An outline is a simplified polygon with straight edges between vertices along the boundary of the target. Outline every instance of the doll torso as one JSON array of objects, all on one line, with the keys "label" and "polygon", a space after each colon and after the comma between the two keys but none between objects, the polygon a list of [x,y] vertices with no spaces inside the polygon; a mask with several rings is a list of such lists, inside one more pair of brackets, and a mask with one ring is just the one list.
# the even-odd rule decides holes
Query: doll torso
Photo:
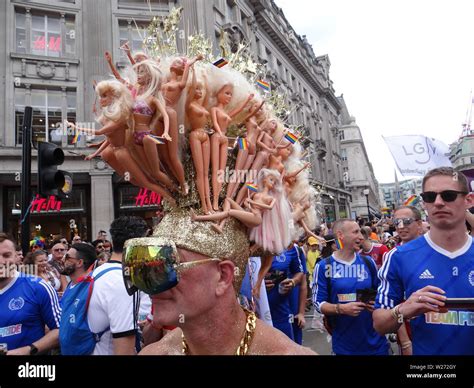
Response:
[{"label": "doll torso", "polygon": [[187,112],[191,129],[192,130],[197,130],[201,129],[203,130],[208,122],[210,114],[205,108],[196,101],[190,104]]},{"label": "doll torso", "polygon": [[162,93],[167,107],[176,108],[176,106],[180,98],[182,93],[182,89],[178,80],[171,80],[162,86]]},{"label": "doll torso", "polygon": [[153,97],[149,97],[145,100],[138,98],[135,99],[133,109],[132,109],[135,126],[135,131],[140,132],[149,130],[149,127],[153,117],[156,112],[153,102]]},{"label": "doll torso", "polygon": [[246,139],[248,144],[249,149],[249,153],[250,155],[254,155],[255,154],[256,146],[257,139],[260,132],[260,129],[255,119],[254,118],[250,118],[246,123],[246,127],[247,131]]},{"label": "doll torso", "polygon": [[232,119],[226,112],[223,108],[216,107],[216,112],[216,118],[223,135],[225,135],[228,127]]}]

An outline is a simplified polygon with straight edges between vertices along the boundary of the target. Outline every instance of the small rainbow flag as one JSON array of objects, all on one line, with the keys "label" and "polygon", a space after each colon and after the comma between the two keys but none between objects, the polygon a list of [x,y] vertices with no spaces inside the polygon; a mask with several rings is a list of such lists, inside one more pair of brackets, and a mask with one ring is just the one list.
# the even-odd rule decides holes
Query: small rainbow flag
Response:
[{"label": "small rainbow flag", "polygon": [[239,149],[244,150],[248,150],[248,144],[246,139],[244,138],[239,138],[238,141]]},{"label": "small rainbow flag", "polygon": [[160,145],[165,144],[165,141],[163,137],[158,136],[151,134],[146,135],[151,138],[157,145]]},{"label": "small rainbow flag", "polygon": [[416,195],[412,195],[404,202],[404,206],[410,206],[415,205],[418,201],[418,196]]},{"label": "small rainbow flag", "polygon": [[249,191],[258,192],[258,188],[257,185],[250,183],[246,183],[246,187]]},{"label": "small rainbow flag", "polygon": [[222,58],[220,58],[220,59],[213,63],[213,65],[219,68],[221,68],[225,66],[229,63],[226,59]]},{"label": "small rainbow flag", "polygon": [[343,243],[341,239],[340,238],[336,238],[335,241],[336,247],[338,250],[342,250],[343,248]]},{"label": "small rainbow flag", "polygon": [[270,91],[270,85],[269,83],[262,80],[259,80],[256,82],[257,86],[261,87],[262,89],[266,91]]},{"label": "small rainbow flag", "polygon": [[76,132],[74,137],[72,141],[72,144],[76,144],[80,139],[81,138],[80,131],[79,129],[76,129]]},{"label": "small rainbow flag", "polygon": [[291,132],[287,132],[285,135],[285,139],[289,141],[290,143],[294,144],[298,141],[298,137],[294,134]]}]

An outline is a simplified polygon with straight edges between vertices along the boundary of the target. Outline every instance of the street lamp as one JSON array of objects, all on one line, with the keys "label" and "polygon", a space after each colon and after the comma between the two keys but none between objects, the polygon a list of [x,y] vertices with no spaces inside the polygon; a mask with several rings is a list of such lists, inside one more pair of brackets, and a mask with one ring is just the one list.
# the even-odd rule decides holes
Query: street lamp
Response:
[{"label": "street lamp", "polygon": [[370,191],[369,189],[364,189],[363,192],[364,196],[365,194],[366,199],[368,215],[368,219],[369,223],[371,221],[371,217],[369,203],[369,199],[368,199]]}]

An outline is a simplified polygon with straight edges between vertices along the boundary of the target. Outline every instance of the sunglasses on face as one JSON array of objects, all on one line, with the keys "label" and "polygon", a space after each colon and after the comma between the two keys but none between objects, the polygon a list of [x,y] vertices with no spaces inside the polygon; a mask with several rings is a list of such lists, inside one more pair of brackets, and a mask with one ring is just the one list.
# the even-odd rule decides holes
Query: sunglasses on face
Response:
[{"label": "sunglasses on face", "polygon": [[204,259],[181,263],[176,246],[173,242],[158,238],[151,237],[149,238],[139,238],[129,240],[125,243],[123,257],[123,275],[127,291],[129,295],[133,295],[138,289],[150,295],[155,295],[168,290],[176,286],[179,282],[181,273],[198,265],[221,260],[217,258]]},{"label": "sunglasses on face", "polygon": [[52,251],[57,252],[62,252],[66,250],[67,249],[62,249],[58,248],[60,249],[55,249]]},{"label": "sunglasses on face", "polygon": [[469,193],[453,190],[444,190],[446,191],[438,192],[432,192],[434,191],[424,192],[420,194],[420,195],[425,203],[433,203],[435,202],[438,195],[440,195],[443,201],[448,202],[452,202],[456,200],[459,194],[460,195],[466,195]]},{"label": "sunglasses on face", "polygon": [[405,227],[403,226],[408,226],[415,222],[416,220],[412,218],[394,218],[393,221],[396,227],[401,228]]}]

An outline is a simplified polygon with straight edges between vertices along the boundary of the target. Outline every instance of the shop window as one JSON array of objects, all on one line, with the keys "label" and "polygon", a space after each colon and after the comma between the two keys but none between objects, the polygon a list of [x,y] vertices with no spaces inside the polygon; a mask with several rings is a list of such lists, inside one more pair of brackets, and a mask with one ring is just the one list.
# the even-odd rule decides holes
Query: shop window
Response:
[{"label": "shop window", "polygon": [[[121,46],[128,42],[129,45],[133,53],[139,51],[144,51],[144,47],[143,43],[144,39],[148,36],[147,31],[148,22],[143,23],[143,22],[138,23],[121,20],[119,23],[119,28],[120,46]],[[120,61],[128,61],[127,57],[124,51],[120,49]]]},{"label": "shop window", "polygon": [[[15,88],[15,113],[16,145],[22,144],[22,130],[24,110],[26,105],[27,94],[29,95],[30,103],[33,109],[32,128],[32,139],[35,144],[39,141],[46,141],[61,145],[64,136],[68,136],[68,144],[72,144],[72,139],[62,127],[63,120],[67,119],[68,121],[75,122],[76,98],[76,91],[68,91],[65,93],[60,90],[50,89],[38,89],[34,88],[30,90],[19,88]],[[63,106],[67,106],[67,115],[63,118],[62,109]]]},{"label": "shop window", "polygon": [[[75,21],[74,17],[67,15],[63,20],[59,14],[33,11],[28,18],[24,9],[17,8],[15,12],[15,26],[16,48],[16,53],[26,53],[43,56],[56,57],[74,56],[76,51],[75,38]],[[26,38],[28,29],[30,32],[30,41],[28,42]],[[64,23],[64,28],[61,27]]]}]

